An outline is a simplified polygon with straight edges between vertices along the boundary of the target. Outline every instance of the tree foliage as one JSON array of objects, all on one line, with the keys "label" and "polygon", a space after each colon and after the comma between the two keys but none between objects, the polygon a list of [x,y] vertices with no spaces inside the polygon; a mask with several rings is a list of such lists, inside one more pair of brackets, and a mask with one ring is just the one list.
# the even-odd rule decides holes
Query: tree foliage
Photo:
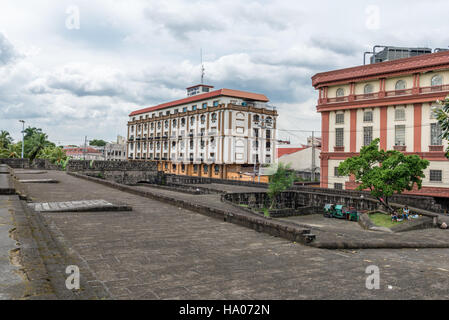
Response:
[{"label": "tree foliage", "polygon": [[13,140],[8,131],[2,130],[0,132],[0,149],[6,148],[11,144]]},{"label": "tree foliage", "polygon": [[99,139],[94,139],[89,142],[89,145],[94,146],[102,147],[106,145],[107,142],[103,140]]},{"label": "tree foliage", "polygon": [[422,159],[417,155],[407,155],[395,150],[384,151],[379,149],[379,139],[375,139],[371,144],[361,148],[360,155],[349,158],[342,162],[338,168],[338,173],[343,176],[354,175],[356,183],[359,183],[358,190],[364,190],[369,189],[372,196],[379,200],[389,211],[393,210],[389,204],[388,198],[397,192],[399,194],[406,190],[412,190],[416,184],[419,190],[422,185],[422,180],[425,176],[423,171],[428,167],[429,161]]},{"label": "tree foliage", "polygon": [[279,163],[276,171],[271,175],[269,180],[268,195],[271,201],[270,209],[274,207],[277,198],[280,193],[286,190],[292,186],[296,179],[296,176],[293,170],[291,170],[290,165],[284,165],[283,163]]},{"label": "tree foliage", "polygon": [[[438,101],[442,108],[437,110],[436,112],[437,118],[438,121],[442,132],[441,137],[444,139],[449,140],[449,96],[442,101]],[[449,147],[446,151],[446,157],[449,158]]]}]

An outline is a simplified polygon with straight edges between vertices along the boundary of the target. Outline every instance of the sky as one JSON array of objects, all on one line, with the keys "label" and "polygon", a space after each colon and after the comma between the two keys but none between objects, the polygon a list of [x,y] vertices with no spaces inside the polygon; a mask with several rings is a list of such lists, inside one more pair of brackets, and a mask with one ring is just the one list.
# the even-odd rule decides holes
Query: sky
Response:
[{"label": "sky", "polygon": [[84,137],[114,141],[118,134],[126,135],[128,115],[131,111],[185,97],[185,88],[199,83],[201,75],[201,48],[205,70],[205,83],[221,88],[237,89],[265,94],[278,111],[278,136],[282,139],[290,139],[293,144],[305,143],[309,133],[290,130],[314,130],[320,135],[320,116],[316,111],[317,93],[311,85],[311,77],[317,73],[363,64],[363,51],[369,51],[375,44],[384,45],[437,48],[449,46],[449,3],[445,1],[358,1],[222,0],[213,1],[149,0],[1,0],[0,5],[0,130],[8,130],[17,142],[21,139],[21,119],[26,120],[26,126],[42,128],[53,142],[63,145],[84,143]]}]

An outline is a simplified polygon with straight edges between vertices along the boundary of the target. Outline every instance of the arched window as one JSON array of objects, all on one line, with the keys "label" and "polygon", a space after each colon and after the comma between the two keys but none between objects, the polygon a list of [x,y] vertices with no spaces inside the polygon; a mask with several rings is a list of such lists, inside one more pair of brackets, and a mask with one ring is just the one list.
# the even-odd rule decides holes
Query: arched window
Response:
[{"label": "arched window", "polygon": [[190,123],[192,126],[195,122],[195,116],[192,116],[190,119]]},{"label": "arched window", "polygon": [[346,94],[345,93],[343,88],[338,88],[336,92],[336,96],[338,97],[342,97]]},{"label": "arched window", "polygon": [[165,128],[168,128],[168,120],[165,120],[164,125]]},{"label": "arched window", "polygon": [[406,89],[406,82],[403,80],[398,80],[395,85],[395,90],[402,90]]},{"label": "arched window", "polygon": [[217,119],[217,114],[215,113],[213,113],[211,117],[212,121],[216,121]]},{"label": "arched window", "polygon": [[257,123],[258,121],[259,123],[260,118],[259,115],[255,115],[253,119],[255,120],[253,121]]},{"label": "arched window", "polygon": [[239,119],[244,119],[245,117],[244,113],[240,112],[239,111],[236,115],[236,118]]},{"label": "arched window", "polygon": [[265,121],[267,126],[272,126],[272,119],[269,115],[266,119],[266,121]]},{"label": "arched window", "polygon": [[177,123],[176,119],[173,119],[172,124],[173,127],[175,128],[177,124]]},{"label": "arched window", "polygon": [[364,94],[369,94],[373,93],[374,89],[373,90],[373,85],[371,84],[366,84],[364,87]]},{"label": "arched window", "polygon": [[157,128],[160,129],[161,127],[161,122],[159,121],[157,125]]},{"label": "arched window", "polygon": [[443,84],[443,80],[442,76],[437,74],[438,75],[434,75],[431,79],[431,86],[439,86]]},{"label": "arched window", "polygon": [[205,115],[201,115],[200,120],[201,120],[201,124],[204,124],[206,119],[206,116]]},{"label": "arched window", "polygon": [[186,122],[185,118],[182,118],[181,121],[181,126],[184,127]]}]

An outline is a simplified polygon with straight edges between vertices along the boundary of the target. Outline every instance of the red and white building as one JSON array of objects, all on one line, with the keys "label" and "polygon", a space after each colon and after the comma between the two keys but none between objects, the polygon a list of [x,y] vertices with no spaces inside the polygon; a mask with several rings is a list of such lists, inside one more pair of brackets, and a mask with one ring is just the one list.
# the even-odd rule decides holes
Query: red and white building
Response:
[{"label": "red and white building", "polygon": [[320,73],[312,76],[312,84],[319,93],[317,111],[321,113],[322,123],[321,172],[320,187],[329,188],[354,189],[356,186],[353,177],[339,177],[336,168],[342,160],[358,154],[362,146],[369,144],[374,138],[380,138],[380,147],[385,150],[395,149],[408,154],[415,154],[431,162],[426,171],[422,189],[413,193],[443,197],[449,197],[449,160],[444,156],[448,143],[439,137],[440,129],[434,114],[434,109],[439,107],[436,101],[443,99],[449,94],[449,50],[407,58]]}]

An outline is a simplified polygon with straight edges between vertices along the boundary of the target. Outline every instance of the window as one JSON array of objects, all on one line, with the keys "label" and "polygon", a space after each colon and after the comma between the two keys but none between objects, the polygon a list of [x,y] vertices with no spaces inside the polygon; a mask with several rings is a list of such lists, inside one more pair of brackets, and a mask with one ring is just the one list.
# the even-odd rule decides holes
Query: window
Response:
[{"label": "window", "polygon": [[219,100],[215,100],[217,101],[213,101],[213,106],[215,107],[219,105]]},{"label": "window", "polygon": [[336,113],[335,123],[338,124],[344,124],[344,113]]},{"label": "window", "polygon": [[202,106],[203,109],[206,109],[207,107],[207,103],[203,103]]},{"label": "window", "polygon": [[202,125],[203,123],[204,125],[206,118],[206,116],[205,115],[201,115],[200,120]]},{"label": "window", "polygon": [[406,88],[406,82],[403,80],[398,80],[395,85],[395,90],[405,90]]},{"label": "window", "polygon": [[431,182],[441,182],[442,180],[442,170],[430,170],[430,177],[429,177]]},{"label": "window", "polygon": [[170,111],[166,111],[166,115],[170,115]]},{"label": "window", "polygon": [[334,167],[334,176],[336,177],[340,177],[339,173],[338,172],[338,167]]},{"label": "window", "polygon": [[211,118],[214,123],[217,119],[217,114],[215,113],[213,113],[211,117]]},{"label": "window", "polygon": [[431,86],[441,86],[443,83],[443,79],[441,75],[436,75],[431,78]]},{"label": "window", "polygon": [[193,165],[193,170],[195,173],[198,172],[198,165],[196,164]]},{"label": "window", "polygon": [[214,168],[215,174],[218,174],[219,172],[219,165],[215,165]]},{"label": "window", "polygon": [[255,115],[253,118],[253,121],[257,123],[257,121],[258,123],[260,119],[259,115]]},{"label": "window", "polygon": [[343,88],[338,88],[336,91],[336,96],[338,97],[342,97],[346,94],[345,93]]},{"label": "window", "polygon": [[363,138],[364,146],[366,146],[368,145],[372,142],[373,138],[373,127],[371,126],[367,127],[364,127],[363,130],[363,134],[364,134]]},{"label": "window", "polygon": [[173,119],[172,124],[173,128],[175,128],[177,124],[177,123],[176,119]]},{"label": "window", "polygon": [[442,132],[439,123],[431,123],[431,145],[442,145],[442,140],[441,136]]},{"label": "window", "polygon": [[373,86],[372,84],[368,84],[364,86],[364,94],[369,94],[373,93],[374,89],[373,90]]},{"label": "window", "polygon": [[192,126],[195,122],[195,118],[193,115],[190,119],[190,123]]},{"label": "window", "polygon": [[186,119],[184,118],[182,118],[181,121],[181,126],[184,127],[186,123]]},{"label": "window", "polygon": [[343,190],[343,184],[341,183],[334,183],[334,189],[339,190]]},{"label": "window", "polygon": [[169,125],[168,122],[168,120],[165,120],[164,125],[165,128],[167,129]]},{"label": "window", "polygon": [[405,120],[405,109],[403,108],[396,108],[395,111],[395,120]]},{"label": "window", "polygon": [[183,107],[183,112],[187,112],[187,107]]},{"label": "window", "polygon": [[192,106],[192,111],[193,111],[197,110],[197,106],[195,105]]},{"label": "window", "polygon": [[186,171],[185,170],[185,164],[182,164],[181,167],[182,172]]},{"label": "window", "polygon": [[160,120],[157,124],[157,128],[160,129],[161,128],[161,124]]},{"label": "window", "polygon": [[363,121],[366,122],[372,122],[373,120],[373,112],[371,111],[365,111],[363,114]]},{"label": "window", "polygon": [[404,146],[405,144],[405,125],[396,125],[395,128],[395,145],[398,146]]},{"label": "window", "polygon": [[203,169],[204,173],[208,173],[208,165],[204,165]]},{"label": "window", "polygon": [[335,146],[339,147],[343,147],[344,145],[344,128],[336,128],[336,142]]}]

